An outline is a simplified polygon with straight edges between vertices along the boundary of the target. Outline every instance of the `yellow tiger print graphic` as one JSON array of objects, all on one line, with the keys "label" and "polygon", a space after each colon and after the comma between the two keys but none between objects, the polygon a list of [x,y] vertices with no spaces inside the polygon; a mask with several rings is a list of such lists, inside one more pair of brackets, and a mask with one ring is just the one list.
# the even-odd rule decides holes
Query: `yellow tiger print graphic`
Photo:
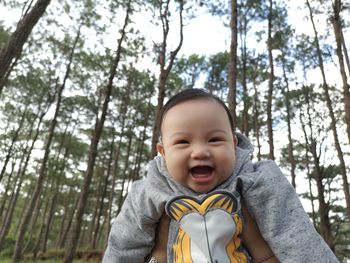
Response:
[{"label": "yellow tiger print graphic", "polygon": [[223,263],[227,262],[232,263],[248,262],[248,257],[241,249],[241,242],[240,235],[243,229],[243,221],[240,215],[240,204],[237,198],[233,194],[223,191],[216,191],[199,200],[193,197],[187,196],[182,196],[176,197],[169,201],[166,206],[167,214],[180,225],[175,242],[172,247],[173,253],[173,263],[199,263],[214,262]]}]

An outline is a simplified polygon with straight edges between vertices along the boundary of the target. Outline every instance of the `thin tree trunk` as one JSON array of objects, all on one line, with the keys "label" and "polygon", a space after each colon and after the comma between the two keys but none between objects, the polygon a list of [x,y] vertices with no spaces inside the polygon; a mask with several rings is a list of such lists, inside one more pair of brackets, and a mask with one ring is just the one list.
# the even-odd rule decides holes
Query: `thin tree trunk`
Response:
[{"label": "thin tree trunk", "polygon": [[309,152],[310,146],[307,134],[305,125],[302,118],[302,112],[300,111],[299,117],[303,132],[305,141],[305,158],[307,170],[307,175],[309,187],[310,199],[312,211],[312,218],[313,224],[316,230],[317,223],[316,225],[316,215],[314,203],[315,198],[314,198],[312,190],[311,176],[310,167]]},{"label": "thin tree trunk", "polygon": [[[5,206],[7,202],[8,196],[8,192],[11,186],[12,178],[12,176],[14,172],[14,168],[16,163],[14,161],[12,164],[11,171],[8,176],[8,179],[6,184],[4,193],[2,194],[3,198],[0,209],[0,224],[2,219],[2,218]],[[22,157],[22,162],[24,158],[24,154]],[[16,178],[15,179],[16,181]],[[15,185],[14,186],[15,188]]]},{"label": "thin tree trunk", "polygon": [[[105,199],[107,194],[108,180],[110,175],[112,160],[113,159],[114,141],[111,144],[110,152],[107,165],[107,170],[105,178],[105,182],[104,182],[101,196],[101,200],[99,200],[98,207],[98,212],[95,227],[93,231],[93,235],[92,240],[90,246],[91,249],[96,249],[97,245],[97,242],[98,234],[103,231],[100,231],[100,221],[103,213],[103,209],[104,199]],[[110,190],[113,191],[113,190],[114,189]],[[103,229],[102,226],[101,229]]]},{"label": "thin tree trunk", "polygon": [[[23,46],[27,40],[32,30],[39,20],[43,15],[47,7],[50,3],[50,0],[38,0],[37,2],[30,12],[19,22],[15,31],[10,37],[3,47],[0,51],[0,83],[4,84],[5,82],[4,80],[5,76],[8,76],[8,71],[10,67],[12,60],[20,56]],[[0,86],[0,95],[2,92],[3,86]]]},{"label": "thin tree trunk", "polygon": [[[58,201],[59,192],[59,188],[61,183],[61,178],[64,177],[64,172],[65,168],[66,167],[62,166],[58,173],[53,191],[53,196],[51,201],[48,215],[45,221],[45,226],[41,252],[46,253],[47,248],[47,244],[50,230],[51,230],[51,226],[53,221],[55,209]],[[70,152],[66,149],[62,160],[64,164],[65,162],[66,164],[68,156]],[[58,153],[58,157],[60,154],[61,147],[60,145],[60,149]],[[61,145],[65,139],[63,138]]]},{"label": "thin tree trunk", "polygon": [[59,248],[64,248],[68,234],[71,228],[72,222],[73,224],[74,216],[75,212],[79,202],[79,195],[76,199],[76,200],[73,207],[72,208],[68,222],[66,227],[63,233],[59,242]]},{"label": "thin tree trunk", "polygon": [[273,4],[272,0],[269,0],[270,6],[269,4],[268,25],[268,49],[269,65],[270,69],[269,76],[269,87],[268,91],[267,110],[267,125],[268,133],[269,155],[269,159],[273,160],[275,159],[274,152],[273,128],[272,111],[273,88],[274,76],[274,67],[272,51],[272,23],[273,13],[272,15],[273,8]]},{"label": "thin tree trunk", "polygon": [[291,165],[291,174],[292,184],[295,189],[296,187],[296,175],[295,171],[296,167],[296,163],[295,158],[293,153],[294,149],[293,141],[292,137],[291,120],[291,109],[290,100],[289,96],[290,96],[289,86],[289,82],[286,71],[286,66],[285,64],[286,62],[283,56],[282,61],[283,76],[286,87],[285,98],[286,109],[287,117],[288,137],[288,159]]},{"label": "thin tree trunk", "polygon": [[108,199],[106,220],[105,239],[105,246],[107,246],[109,233],[111,226],[110,224],[112,215],[112,207],[114,196],[114,192],[118,170],[119,164],[119,158],[121,149],[122,139],[124,136],[126,117],[128,111],[128,107],[130,98],[130,94],[132,87],[132,79],[129,75],[128,82],[126,91],[123,95],[122,102],[123,102],[120,106],[120,117],[121,121],[120,128],[121,130],[115,151],[113,155],[112,165],[111,169],[112,179],[112,184]]},{"label": "thin tree trunk", "polygon": [[323,82],[323,85],[322,85],[327,106],[331,120],[331,127],[333,134],[335,146],[337,153],[339,161],[339,167],[343,182],[343,189],[345,197],[347,213],[348,215],[348,219],[350,222],[350,197],[349,186],[346,172],[346,168],[342,150],[340,144],[337,130],[336,125],[336,120],[332,105],[332,103],[329,92],[329,87],[326,80],[323,62],[322,55],[320,47],[318,38],[318,34],[314,23],[312,10],[310,4],[308,0],[305,1],[308,7],[310,15],[310,20],[311,20],[315,36],[315,43],[317,50],[317,54],[318,60]]},{"label": "thin tree trunk", "polygon": [[342,25],[340,16],[341,4],[341,0],[335,0],[333,4],[333,10],[334,12],[332,18],[331,16],[331,21],[333,26],[336,43],[336,52],[339,62],[339,68],[342,80],[343,90],[343,97],[344,105],[345,119],[347,130],[347,134],[349,143],[350,145],[350,94],[349,87],[346,73],[344,60],[342,48]]},{"label": "thin tree trunk", "polygon": [[45,146],[44,155],[39,172],[37,181],[34,192],[27,208],[22,219],[19,233],[17,237],[15,248],[13,256],[13,261],[16,262],[20,261],[22,257],[23,245],[25,234],[27,230],[28,224],[32,216],[32,212],[35,204],[40,195],[45,177],[46,173],[46,169],[47,163],[49,156],[51,143],[53,138],[58,116],[60,110],[62,95],[65,85],[70,73],[71,67],[76,46],[80,37],[80,27],[79,29],[69,57],[68,63],[62,85],[59,88],[57,99],[56,107],[53,119],[52,119],[48,134],[47,140]]},{"label": "thin tree trunk", "polygon": [[[37,221],[39,217],[39,213],[41,215],[42,213],[41,208],[44,201],[47,201],[42,198],[38,198],[33,212],[34,214],[32,217],[29,225],[28,238],[26,238],[26,244],[25,244],[23,249],[23,253],[26,252],[31,243],[34,243],[34,241],[32,242],[33,233],[37,231],[36,227]],[[42,196],[45,196],[46,192],[43,193]],[[47,202],[45,202],[45,208],[46,210],[46,206]],[[45,217],[46,212],[45,210],[43,217],[44,215]],[[42,224],[40,227],[40,233],[41,231]]]},{"label": "thin tree trunk", "polygon": [[256,80],[257,76],[257,66],[255,66],[254,74],[253,78],[254,96],[254,125],[255,135],[257,142],[258,152],[257,157],[259,162],[261,159],[261,151],[260,134],[260,130],[259,113],[258,104],[259,100],[258,95]]},{"label": "thin tree trunk", "polygon": [[230,0],[231,10],[230,26],[231,34],[230,52],[229,59],[229,72],[228,79],[229,83],[228,104],[229,109],[232,115],[234,124],[237,122],[236,110],[237,104],[236,100],[237,70],[237,40],[238,36],[237,23],[237,0]]},{"label": "thin tree trunk", "polygon": [[132,142],[132,138],[133,138],[131,133],[129,130],[129,138],[127,150],[127,153],[125,158],[123,175],[123,179],[121,183],[122,188],[121,189],[118,201],[118,210],[117,215],[120,212],[124,199],[123,191],[124,192],[126,178],[127,172],[129,168],[129,158],[131,147]]},{"label": "thin tree trunk", "polygon": [[5,174],[7,165],[12,155],[13,148],[18,138],[20,132],[23,126],[27,113],[27,105],[25,110],[24,110],[20,120],[19,123],[18,127],[15,132],[12,138],[11,144],[9,148],[8,150],[7,148],[7,153],[4,162],[4,164],[1,171],[0,176],[0,182]]},{"label": "thin tree trunk", "polygon": [[350,75],[350,61],[348,53],[347,48],[345,41],[344,34],[343,35],[343,31],[341,28],[341,38],[342,48],[344,55],[348,70],[348,74]]},{"label": "thin tree trunk", "polygon": [[160,3],[159,11],[162,24],[163,32],[163,37],[161,49],[159,56],[160,71],[158,89],[157,108],[156,106],[155,120],[153,128],[152,137],[152,141],[151,158],[157,155],[156,145],[158,141],[158,134],[161,127],[158,127],[157,121],[159,117],[160,111],[163,106],[165,95],[166,82],[169,74],[171,70],[175,59],[182,45],[183,41],[183,16],[182,18],[184,4],[184,0],[179,0],[179,16],[180,24],[179,29],[180,37],[179,42],[177,46],[174,50],[170,52],[170,56],[167,67],[166,62],[167,45],[169,30],[169,4],[170,0],[166,0],[164,11],[162,1],[158,2]]},{"label": "thin tree trunk", "polygon": [[313,157],[314,169],[313,173],[317,188],[318,194],[319,209],[320,221],[320,233],[321,235],[332,250],[334,251],[334,239],[331,232],[331,225],[329,215],[329,207],[325,200],[324,193],[324,186],[322,180],[322,176],[319,157],[317,153],[317,144],[316,139],[312,136],[314,135],[311,117],[311,112],[310,114],[311,109],[309,95],[304,89],[304,93],[307,109],[307,116],[308,124],[310,132],[310,145],[309,145],[311,153]]},{"label": "thin tree trunk", "polygon": [[146,137],[146,133],[149,119],[151,111],[151,98],[148,103],[146,116],[145,117],[144,124],[142,132],[140,132],[138,150],[137,149],[136,165],[134,171],[133,169],[132,181],[133,181],[137,180],[140,176],[139,174],[141,165],[143,158],[142,158],[144,150],[144,146]]},{"label": "thin tree trunk", "polygon": [[[45,219],[48,213],[48,211],[50,204],[50,199],[46,199],[48,200],[45,203],[45,207],[43,212],[41,212],[40,209],[40,207],[38,207],[38,215],[40,211],[41,213],[42,213],[42,221],[40,225],[40,229],[37,240],[36,241],[35,247],[33,249],[33,259],[35,260],[39,251],[45,228]],[[30,238],[26,247],[28,247],[31,242],[31,240]],[[35,221],[31,230],[32,232],[35,227]],[[25,248],[24,251],[26,250]],[[31,238],[31,235],[30,236]]]},{"label": "thin tree trunk", "polygon": [[104,168],[100,173],[96,174],[96,176],[98,179],[97,191],[93,191],[97,193],[96,194],[95,198],[91,198],[93,199],[97,200],[96,201],[95,205],[93,205],[94,209],[92,219],[88,228],[87,240],[88,242],[88,248],[91,248],[92,246],[93,241],[92,241],[94,233],[94,230],[97,223],[96,223],[98,215],[99,209],[99,201],[101,197],[102,193],[101,187],[102,188],[103,186],[102,182],[103,180]]},{"label": "thin tree trunk", "polygon": [[6,214],[4,223],[1,229],[0,234],[0,250],[1,248],[10,228],[14,211],[16,207],[17,202],[21,188],[24,178],[25,173],[35,144],[37,140],[39,134],[40,128],[43,118],[47,112],[51,103],[52,102],[48,102],[47,108],[46,111],[42,112],[39,118],[35,134],[29,149],[27,153],[27,156],[22,169],[18,171],[18,173],[17,177],[19,178],[19,182],[16,189],[13,193],[8,211]]},{"label": "thin tree trunk", "polygon": [[126,14],[123,27],[121,31],[121,36],[119,40],[115,57],[111,67],[107,86],[105,90],[105,96],[104,100],[100,119],[96,121],[95,126],[90,145],[88,156],[88,162],[83,184],[79,197],[78,207],[75,216],[75,223],[71,232],[71,235],[68,242],[67,242],[64,259],[63,263],[72,263],[77,247],[79,239],[81,228],[83,221],[83,217],[89,193],[89,189],[91,181],[93,174],[95,162],[97,155],[97,150],[100,137],[101,136],[108,109],[109,101],[112,93],[113,85],[113,81],[115,77],[117,68],[119,63],[122,50],[122,44],[124,39],[126,35],[126,27],[129,22],[129,17],[131,10],[131,0],[129,0],[127,6]]}]

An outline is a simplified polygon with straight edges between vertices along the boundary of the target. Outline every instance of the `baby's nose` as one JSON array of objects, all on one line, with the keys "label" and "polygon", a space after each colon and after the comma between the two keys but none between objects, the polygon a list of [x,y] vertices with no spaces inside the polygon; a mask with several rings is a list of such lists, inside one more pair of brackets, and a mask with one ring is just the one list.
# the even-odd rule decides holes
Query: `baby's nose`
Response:
[{"label": "baby's nose", "polygon": [[210,156],[210,152],[208,146],[203,144],[198,144],[200,145],[194,145],[191,154],[191,158],[196,159],[201,159],[206,158]]}]

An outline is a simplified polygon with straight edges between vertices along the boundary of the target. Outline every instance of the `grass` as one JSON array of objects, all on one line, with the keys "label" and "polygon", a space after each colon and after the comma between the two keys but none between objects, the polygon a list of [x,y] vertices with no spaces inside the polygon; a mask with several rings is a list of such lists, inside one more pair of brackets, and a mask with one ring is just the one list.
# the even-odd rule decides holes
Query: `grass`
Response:
[{"label": "grass", "polygon": [[[20,262],[22,263],[62,263],[62,260],[52,259],[48,259],[50,260],[24,260]],[[90,261],[83,260],[74,260],[73,263],[87,263],[85,262],[92,263],[97,263],[101,261],[97,261],[89,260]],[[1,263],[12,263],[11,257],[7,259],[1,259]]]}]

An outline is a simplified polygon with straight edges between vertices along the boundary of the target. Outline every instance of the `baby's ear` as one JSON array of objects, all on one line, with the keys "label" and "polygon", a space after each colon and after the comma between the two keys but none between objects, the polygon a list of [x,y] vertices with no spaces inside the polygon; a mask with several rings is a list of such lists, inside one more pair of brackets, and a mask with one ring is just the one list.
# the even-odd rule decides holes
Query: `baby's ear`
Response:
[{"label": "baby's ear", "polygon": [[164,147],[162,143],[157,143],[156,148],[158,153],[160,153],[164,158],[165,153],[164,155]]},{"label": "baby's ear", "polygon": [[236,135],[234,133],[233,138],[233,142],[236,147],[238,143],[238,139]]}]

